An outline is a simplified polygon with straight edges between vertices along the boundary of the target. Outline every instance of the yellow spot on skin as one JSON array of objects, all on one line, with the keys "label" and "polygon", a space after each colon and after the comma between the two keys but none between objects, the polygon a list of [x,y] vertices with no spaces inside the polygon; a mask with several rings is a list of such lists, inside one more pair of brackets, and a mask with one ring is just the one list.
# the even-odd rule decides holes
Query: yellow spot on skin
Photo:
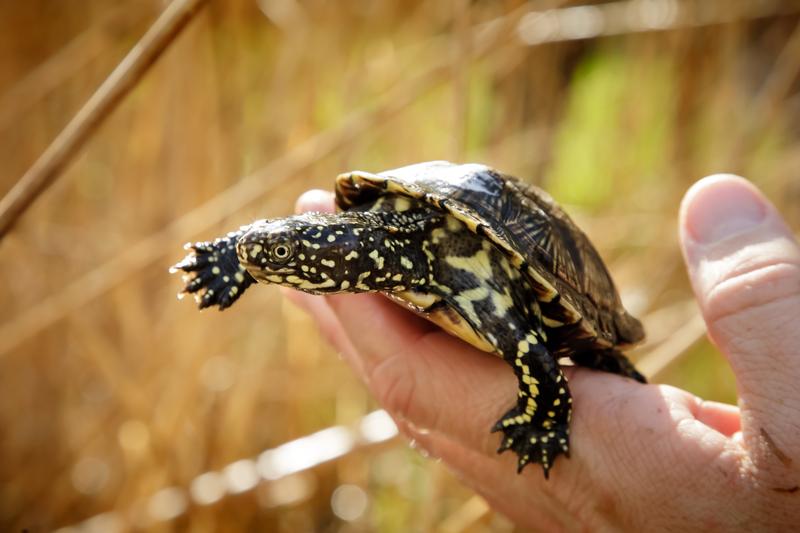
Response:
[{"label": "yellow spot on skin", "polygon": [[236,295],[238,292],[238,287],[234,286],[230,288],[229,292],[231,296]]},{"label": "yellow spot on skin", "polygon": [[243,273],[239,272],[237,272],[234,277],[238,283],[240,283],[244,282],[244,278],[245,280]]},{"label": "yellow spot on skin", "polygon": [[343,258],[348,261],[359,257],[359,255],[357,251],[354,250],[350,252]]},{"label": "yellow spot on skin", "polygon": [[413,264],[407,257],[403,256],[400,257],[400,262],[401,266],[407,269],[412,269],[414,265]]},{"label": "yellow spot on skin", "polygon": [[369,253],[369,257],[374,261],[378,270],[382,270],[384,266],[384,258],[380,254],[378,250],[374,250]]},{"label": "yellow spot on skin", "polygon": [[553,403],[554,406],[559,406],[561,403],[560,398],[559,400],[558,398],[554,400]]},{"label": "yellow spot on skin", "polygon": [[431,240],[434,244],[438,244],[442,239],[446,237],[447,233],[444,229],[440,228],[435,228],[431,233]]},{"label": "yellow spot on skin", "polygon": [[522,353],[528,353],[530,347],[529,343],[524,340],[518,342],[518,350]]},{"label": "yellow spot on skin", "polygon": [[216,266],[215,265],[212,269],[212,273],[215,275],[219,275],[221,272],[220,268]]},{"label": "yellow spot on skin", "polygon": [[555,417],[555,412],[551,411],[548,411],[547,413],[548,417],[553,418]]},{"label": "yellow spot on skin", "polygon": [[391,279],[394,281],[401,281],[402,279],[402,274],[398,274],[400,273],[393,275]]},{"label": "yellow spot on skin", "polygon": [[327,241],[330,242],[334,242],[336,238],[335,235],[331,234],[329,236],[328,234]]},{"label": "yellow spot on skin", "polygon": [[333,260],[323,259],[320,262],[321,264],[330,268],[334,268],[336,265],[336,264]]},{"label": "yellow spot on skin", "polygon": [[320,289],[331,288],[336,286],[336,282],[332,279],[327,279],[320,283],[314,283],[307,280],[301,279],[294,276],[288,276],[287,279],[288,282],[294,284],[299,289],[305,290],[312,291]]},{"label": "yellow spot on skin", "polygon": [[345,280],[341,282],[340,288],[343,290],[345,290],[349,288],[350,286],[350,282],[346,280]]},{"label": "yellow spot on skin", "polygon": [[263,247],[259,244],[254,244],[250,250],[249,254],[251,258],[255,258],[263,249]]}]

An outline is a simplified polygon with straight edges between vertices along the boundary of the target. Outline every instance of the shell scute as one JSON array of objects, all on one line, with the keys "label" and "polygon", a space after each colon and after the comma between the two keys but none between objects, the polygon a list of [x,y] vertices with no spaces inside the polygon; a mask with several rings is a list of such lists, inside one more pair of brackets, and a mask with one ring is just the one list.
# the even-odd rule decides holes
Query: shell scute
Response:
[{"label": "shell scute", "polygon": [[508,255],[513,266],[526,273],[532,282],[537,300],[556,303],[559,318],[580,326],[582,336],[596,337],[600,344],[609,346],[639,342],[644,336],[641,324],[624,309],[615,286],[600,256],[584,234],[545,191],[483,165],[476,164],[456,165],[442,160],[403,167],[375,174],[357,171],[341,175],[337,179],[336,193],[338,206],[344,209],[388,193],[403,195],[421,200],[451,214],[477,234],[484,235]]}]

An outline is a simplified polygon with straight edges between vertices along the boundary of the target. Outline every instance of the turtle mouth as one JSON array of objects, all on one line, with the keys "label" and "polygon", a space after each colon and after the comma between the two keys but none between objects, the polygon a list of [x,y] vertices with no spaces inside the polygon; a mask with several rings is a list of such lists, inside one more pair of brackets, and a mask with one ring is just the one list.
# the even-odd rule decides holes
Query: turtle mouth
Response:
[{"label": "turtle mouth", "polygon": [[250,275],[258,281],[263,283],[278,284],[288,284],[287,277],[293,274],[294,270],[286,268],[277,270],[270,269],[266,269],[257,265],[243,264],[244,267]]}]

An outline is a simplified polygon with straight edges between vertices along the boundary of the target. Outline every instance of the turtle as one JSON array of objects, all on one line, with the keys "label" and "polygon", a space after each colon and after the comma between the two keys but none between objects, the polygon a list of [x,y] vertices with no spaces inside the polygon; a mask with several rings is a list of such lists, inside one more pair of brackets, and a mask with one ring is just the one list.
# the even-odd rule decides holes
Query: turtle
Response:
[{"label": "turtle", "polygon": [[569,456],[569,429],[573,402],[561,363],[568,362],[646,382],[622,350],[644,339],[643,325],[626,311],[609,273],[595,247],[560,206],[544,190],[484,165],[431,161],[377,173],[354,171],[339,175],[335,181],[336,213],[311,212],[282,218],[258,220],[213,241],[186,244],[189,254],[172,269],[184,273],[184,293],[194,293],[199,307],[229,308],[255,282],[282,285],[314,294],[350,292],[381,292],[484,352],[498,355],[512,367],[519,383],[516,402],[490,430],[502,433],[498,453],[511,449],[517,454],[517,473],[530,463],[540,463],[546,480],[557,456]]}]

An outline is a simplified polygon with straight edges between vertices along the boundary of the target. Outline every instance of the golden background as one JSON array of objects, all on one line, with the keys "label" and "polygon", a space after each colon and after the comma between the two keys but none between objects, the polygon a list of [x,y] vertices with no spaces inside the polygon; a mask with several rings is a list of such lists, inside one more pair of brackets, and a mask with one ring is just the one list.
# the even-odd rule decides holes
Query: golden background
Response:
[{"label": "golden background", "polygon": [[[649,342],[633,353],[647,373],[710,399],[735,403],[735,384],[724,360],[704,338],[677,246],[676,217],[681,195],[696,178],[722,170],[744,174],[760,186],[796,228],[800,226],[799,66],[800,62],[799,2],[637,0],[618,2],[425,1],[211,0],[89,140],[78,155],[0,244],[0,531],[81,531],[510,531],[514,527],[456,481],[441,463],[424,458],[401,440],[363,442],[362,417],[378,408],[339,357],[322,341],[310,320],[272,288],[252,289],[233,309],[198,313],[190,301],[176,301],[181,279],[166,273],[186,241],[209,239],[258,218],[288,215],[298,194],[311,187],[331,188],[335,174],[350,169],[377,171],[431,159],[483,162],[542,185],[561,201],[601,250],[630,310],[644,318]],[[0,1],[0,194],[9,191],[164,9],[166,2],[89,0]],[[305,457],[317,457],[342,430],[358,437],[335,459],[265,480],[260,452],[336,425],[344,426],[313,441]]]}]

